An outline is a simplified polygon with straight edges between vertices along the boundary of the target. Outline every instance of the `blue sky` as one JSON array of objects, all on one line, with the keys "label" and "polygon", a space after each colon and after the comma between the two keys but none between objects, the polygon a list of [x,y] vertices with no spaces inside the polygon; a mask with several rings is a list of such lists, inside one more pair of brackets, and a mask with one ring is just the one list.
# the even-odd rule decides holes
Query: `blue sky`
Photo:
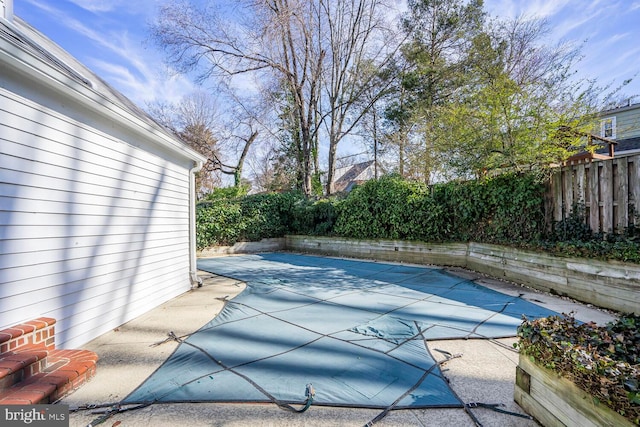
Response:
[{"label": "blue sky", "polygon": [[[143,108],[146,103],[156,100],[175,102],[184,94],[191,92],[195,87],[187,77],[173,74],[163,63],[161,51],[149,40],[148,27],[163,0],[14,0],[14,12],[64,48],[116,88]],[[582,77],[597,78],[600,85],[616,85],[640,72],[640,0],[485,0],[486,9],[493,15],[512,17],[522,14],[546,18],[551,26],[551,39],[585,42],[579,73]],[[640,95],[640,75],[623,92],[628,95]],[[632,102],[640,102],[639,96]]]}]

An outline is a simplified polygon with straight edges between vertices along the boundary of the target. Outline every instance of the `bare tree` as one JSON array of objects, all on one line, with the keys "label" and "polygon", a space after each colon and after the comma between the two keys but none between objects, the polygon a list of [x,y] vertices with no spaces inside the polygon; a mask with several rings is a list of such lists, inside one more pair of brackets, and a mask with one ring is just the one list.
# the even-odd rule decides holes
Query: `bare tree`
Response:
[{"label": "bare tree", "polygon": [[324,52],[316,49],[318,45],[313,42],[318,26],[318,11],[314,3],[303,0],[257,0],[240,2],[233,10],[231,15],[220,3],[210,2],[208,6],[201,8],[189,1],[171,2],[162,7],[158,19],[152,27],[152,36],[166,51],[169,61],[181,71],[196,71],[201,81],[213,76],[225,78],[256,72],[270,73],[283,82],[285,88],[291,96],[298,127],[297,137],[302,150],[302,166],[304,173],[303,189],[307,194],[311,194],[311,178],[317,129],[319,83]]},{"label": "bare tree", "polygon": [[[223,122],[219,109],[219,105],[222,101],[218,98],[213,98],[209,93],[202,91],[196,91],[183,97],[179,103],[175,105],[163,103],[148,105],[149,112],[159,122],[171,130],[194,149],[206,156],[207,160],[196,176],[196,187],[200,194],[205,194],[224,183],[220,174],[233,176],[235,186],[240,186],[243,168],[251,146],[259,135],[258,127],[246,103],[236,99],[237,111],[231,124]],[[226,160],[236,158],[234,165],[234,160]]]},{"label": "bare tree", "polygon": [[384,93],[391,81],[390,76],[386,73],[398,50],[400,44],[385,17],[391,13],[384,0],[319,0],[326,31],[321,44],[326,45],[327,56],[326,71],[323,76],[323,89],[324,95],[323,116],[326,120],[329,143],[327,183],[326,193],[331,194],[333,190],[337,151],[340,141],[354,130],[364,116]]},{"label": "bare tree", "polygon": [[214,133],[215,122],[218,114],[216,101],[208,93],[197,91],[184,96],[178,104],[161,103],[149,104],[147,108],[151,116],[155,118],[159,123],[168,128],[193,148],[208,158],[200,171],[196,175],[196,187],[201,195],[221,185],[221,178],[216,172],[220,170],[220,159],[221,155],[219,142]]},{"label": "bare tree", "polygon": [[200,81],[213,77],[230,79],[241,75],[258,74],[270,82],[276,81],[287,102],[285,107],[301,174],[300,187],[307,194],[312,194],[312,178],[318,175],[319,163],[318,159],[320,128],[326,129],[329,143],[329,166],[327,192],[331,194],[336,155],[339,142],[352,131],[371,105],[360,102],[365,93],[379,90],[384,73],[380,73],[392,59],[397,48],[384,17],[390,15],[383,0],[244,0],[231,6],[211,0],[203,7],[196,6],[194,1],[183,0],[166,4],[152,28],[153,37],[166,52],[169,61],[182,72],[197,72]]}]

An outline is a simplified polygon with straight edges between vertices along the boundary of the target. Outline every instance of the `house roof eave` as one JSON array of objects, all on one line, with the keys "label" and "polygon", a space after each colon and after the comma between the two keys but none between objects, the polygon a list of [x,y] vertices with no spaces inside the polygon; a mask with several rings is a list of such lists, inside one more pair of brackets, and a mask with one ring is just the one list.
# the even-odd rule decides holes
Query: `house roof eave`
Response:
[{"label": "house roof eave", "polygon": [[1,67],[8,67],[20,73],[23,78],[37,81],[54,91],[61,96],[74,101],[83,107],[108,117],[127,129],[146,138],[180,156],[198,163],[205,162],[207,158],[187,146],[176,136],[172,134],[148,117],[142,117],[126,106],[114,100],[95,90],[91,85],[85,84],[60,70],[29,51],[21,47],[18,42],[13,41],[8,37],[0,37],[0,61]]}]

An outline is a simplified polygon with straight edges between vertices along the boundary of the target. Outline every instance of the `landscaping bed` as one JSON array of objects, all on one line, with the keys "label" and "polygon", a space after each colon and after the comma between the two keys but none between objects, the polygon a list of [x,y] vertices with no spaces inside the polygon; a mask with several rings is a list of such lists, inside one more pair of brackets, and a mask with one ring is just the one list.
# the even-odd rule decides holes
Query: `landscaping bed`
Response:
[{"label": "landscaping bed", "polygon": [[[568,380],[584,392],[590,399],[584,398],[586,407],[592,409],[602,405],[614,411],[633,424],[640,425],[640,393],[639,388],[640,352],[640,315],[628,314],[604,326],[598,326],[592,322],[579,324],[571,315],[550,317],[530,321],[525,319],[518,331],[519,341],[517,345],[521,353],[521,362],[516,389],[516,401],[521,390],[526,391],[531,385],[520,370],[527,371],[528,376],[534,368],[528,362],[555,373],[559,376],[558,384]],[[576,400],[576,393],[566,391],[558,393],[556,400],[565,397]],[[552,382],[549,375],[542,373],[547,383]],[[563,390],[561,385],[551,385],[558,390]],[[550,405],[542,405],[548,412]],[[603,415],[608,421],[610,415]]]}]

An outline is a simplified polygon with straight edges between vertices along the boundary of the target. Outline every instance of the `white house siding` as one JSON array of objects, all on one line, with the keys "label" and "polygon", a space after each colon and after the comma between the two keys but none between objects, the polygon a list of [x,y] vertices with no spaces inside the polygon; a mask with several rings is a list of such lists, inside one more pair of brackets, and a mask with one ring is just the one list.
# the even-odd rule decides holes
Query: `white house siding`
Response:
[{"label": "white house siding", "polygon": [[[0,328],[41,316],[57,318],[56,339],[59,347],[76,347],[113,328],[190,289],[189,269],[189,183],[192,160],[171,155],[132,132],[128,133],[115,123],[65,100],[54,96],[33,82],[20,82],[6,73],[0,81]],[[39,93],[40,100],[35,96],[23,97],[30,92]]]},{"label": "white house siding", "polygon": [[628,138],[636,137],[640,136],[640,105],[636,105],[636,108],[626,110],[616,114],[617,139],[621,140]]}]

